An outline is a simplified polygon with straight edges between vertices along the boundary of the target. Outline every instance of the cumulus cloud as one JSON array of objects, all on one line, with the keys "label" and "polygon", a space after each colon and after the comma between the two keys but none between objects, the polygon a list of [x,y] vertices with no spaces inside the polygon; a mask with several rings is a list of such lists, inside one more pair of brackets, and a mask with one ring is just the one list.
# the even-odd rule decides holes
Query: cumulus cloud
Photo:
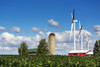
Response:
[{"label": "cumulus cloud", "polygon": [[72,50],[73,50],[73,44],[69,43],[56,43],[56,49],[55,50],[57,51],[55,51],[57,55],[68,55],[68,52]]},{"label": "cumulus cloud", "polygon": [[[73,33],[70,40],[70,35],[71,31],[64,31],[62,32],[55,32],[56,38],[56,46],[55,44],[56,48],[56,54],[67,55],[70,50],[73,50],[74,47],[72,46],[74,46],[73,41],[74,37],[73,39]],[[96,40],[92,40],[92,35],[89,31],[85,30],[83,30],[84,42],[84,49],[88,49],[86,43],[87,43],[87,39],[89,39],[90,48],[93,49],[95,41]],[[76,35],[77,41],[78,39],[79,33],[80,32],[76,31]],[[77,49],[79,49],[78,46],[78,40],[77,42],[76,40],[77,45],[76,46]],[[52,32],[48,31],[50,32],[47,32],[47,36],[48,35]],[[80,41],[79,43],[80,45]],[[80,47],[81,47],[82,46],[80,46]]]},{"label": "cumulus cloud", "polygon": [[94,31],[96,32],[100,32],[100,25],[94,25],[93,28]]},{"label": "cumulus cloud", "polygon": [[0,46],[0,50],[10,50],[10,47],[4,47]]},{"label": "cumulus cloud", "polygon": [[6,30],[5,29],[5,28],[1,26],[0,27],[0,31]]},{"label": "cumulus cloud", "polygon": [[36,32],[40,32],[42,30],[40,28],[34,27],[33,26],[32,31]]},{"label": "cumulus cloud", "polygon": [[100,37],[100,32],[96,32],[96,37]]},{"label": "cumulus cloud", "polygon": [[44,28],[45,29],[41,29],[37,27],[32,27],[32,31],[37,32],[38,32],[42,31],[47,32],[48,30]]},{"label": "cumulus cloud", "polygon": [[[35,35],[37,36],[32,37],[31,35],[31,37],[21,36],[16,36],[7,32],[5,32],[1,34],[0,37],[0,54],[4,54],[3,52],[5,52],[5,54],[13,54],[18,54],[18,52],[17,48],[20,47],[20,43],[22,42],[26,42],[26,43],[28,46],[28,48],[37,48],[38,45],[41,38],[41,35]],[[70,33],[72,32],[68,31],[64,31],[62,32],[55,32],[56,42],[55,48],[56,50],[56,54],[67,55],[69,51],[73,49],[73,35],[72,33],[71,40],[70,39]],[[83,35],[84,33],[84,49],[87,49],[86,44],[86,35],[88,37],[90,46],[90,48],[92,51],[94,46],[95,40],[92,40],[92,35],[89,31],[85,30],[84,29]],[[46,35],[46,39],[48,39],[48,35],[52,32],[48,31]],[[77,39],[78,37],[79,32],[77,30],[76,35]],[[43,34],[43,33],[39,31],[41,33],[39,34]],[[77,47],[78,49],[78,44]]]},{"label": "cumulus cloud", "polygon": [[[7,32],[5,32],[1,34],[0,37],[0,51],[4,51],[7,50],[9,50],[5,52],[11,53],[10,52],[11,50],[15,50],[13,51],[18,54],[18,50],[17,49],[20,45],[21,42],[26,42],[26,43],[28,46],[28,48],[37,48],[39,42],[41,38],[41,36],[39,35],[37,35],[33,37],[17,36],[14,36],[14,35]],[[2,52],[0,52],[1,55]]]},{"label": "cumulus cloud", "polygon": [[60,24],[52,19],[51,19],[49,20],[48,21],[50,26],[57,27],[61,27]]},{"label": "cumulus cloud", "polygon": [[39,33],[40,35],[44,35],[44,34],[41,30]]},{"label": "cumulus cloud", "polygon": [[10,29],[7,30],[13,32],[17,32],[17,33],[21,32],[21,29],[18,27],[14,27]]},{"label": "cumulus cloud", "polygon": [[[71,38],[70,35],[71,31],[65,31],[63,32],[55,33],[56,35],[56,41],[59,42],[65,42],[69,43],[73,42],[74,37],[73,39],[74,34],[72,32]],[[91,38],[92,36],[92,34],[86,30],[83,30],[83,34],[84,38],[88,37]],[[75,40],[78,40],[79,32],[80,31],[76,31],[76,37],[77,39]],[[50,33],[49,31],[48,33]]]},{"label": "cumulus cloud", "polygon": [[96,37],[100,37],[100,25],[94,25],[92,29],[94,29],[92,30],[96,32]]},{"label": "cumulus cloud", "polygon": [[47,29],[43,29],[44,33],[45,32],[49,31]]},{"label": "cumulus cloud", "polygon": [[42,35],[46,34],[43,32],[47,32],[47,29],[42,29],[35,27],[34,28],[33,26],[32,31],[37,32],[41,35]]}]

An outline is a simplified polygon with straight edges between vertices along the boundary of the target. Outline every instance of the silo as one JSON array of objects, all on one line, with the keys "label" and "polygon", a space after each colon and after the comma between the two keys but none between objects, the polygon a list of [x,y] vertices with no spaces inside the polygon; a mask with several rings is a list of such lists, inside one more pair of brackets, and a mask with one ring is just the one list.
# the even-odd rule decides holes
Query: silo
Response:
[{"label": "silo", "polygon": [[51,55],[55,55],[55,34],[54,33],[50,33],[50,35],[48,37],[48,45],[49,51]]}]

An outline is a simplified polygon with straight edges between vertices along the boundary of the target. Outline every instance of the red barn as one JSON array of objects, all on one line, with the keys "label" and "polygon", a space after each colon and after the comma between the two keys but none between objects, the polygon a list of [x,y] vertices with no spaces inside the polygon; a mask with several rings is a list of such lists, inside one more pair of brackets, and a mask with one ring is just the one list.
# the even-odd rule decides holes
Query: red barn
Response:
[{"label": "red barn", "polygon": [[93,56],[93,52],[90,50],[73,50],[69,52],[68,55],[71,56]]},{"label": "red barn", "polygon": [[93,51],[86,53],[86,56],[93,56]]}]

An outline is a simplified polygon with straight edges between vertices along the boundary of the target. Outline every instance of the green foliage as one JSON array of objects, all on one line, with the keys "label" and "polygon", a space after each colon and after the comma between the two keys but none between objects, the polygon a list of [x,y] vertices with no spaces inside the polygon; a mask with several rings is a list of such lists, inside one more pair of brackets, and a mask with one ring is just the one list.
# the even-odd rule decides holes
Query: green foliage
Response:
[{"label": "green foliage", "polygon": [[100,57],[78,57],[66,56],[54,55],[56,56],[52,55],[54,56],[50,55],[49,56],[47,55],[41,55],[43,56],[37,55],[39,56],[35,55],[0,55],[0,67],[100,67]]},{"label": "green foliage", "polygon": [[18,52],[20,56],[21,54],[21,48],[18,48]]},{"label": "green foliage", "polygon": [[35,54],[40,55],[45,55],[49,54],[48,46],[46,40],[47,39],[41,39],[38,46],[37,53]]},{"label": "green foliage", "polygon": [[24,42],[22,42],[20,48],[18,48],[18,51],[19,55],[28,55],[28,47],[26,43]]},{"label": "green foliage", "polygon": [[99,41],[95,41],[97,42],[95,43],[93,53],[94,51],[94,56],[100,56],[100,40],[97,40]]}]

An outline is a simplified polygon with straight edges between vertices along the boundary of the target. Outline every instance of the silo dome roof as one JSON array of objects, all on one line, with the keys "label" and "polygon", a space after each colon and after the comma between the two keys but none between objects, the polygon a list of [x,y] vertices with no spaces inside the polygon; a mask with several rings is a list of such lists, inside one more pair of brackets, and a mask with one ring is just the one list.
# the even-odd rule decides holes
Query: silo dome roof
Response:
[{"label": "silo dome roof", "polygon": [[50,33],[49,37],[50,36],[55,36],[55,34],[54,33]]}]

